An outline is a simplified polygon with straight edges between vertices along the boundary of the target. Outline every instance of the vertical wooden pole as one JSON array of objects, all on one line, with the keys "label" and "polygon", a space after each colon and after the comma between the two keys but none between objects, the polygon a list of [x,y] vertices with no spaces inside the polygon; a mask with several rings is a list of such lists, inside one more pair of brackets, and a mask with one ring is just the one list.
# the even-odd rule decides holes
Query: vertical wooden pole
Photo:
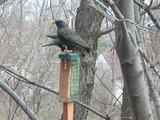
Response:
[{"label": "vertical wooden pole", "polygon": [[60,79],[60,101],[63,102],[68,102],[68,99],[66,98],[69,98],[70,88],[69,84],[70,85],[71,70],[71,59],[61,59],[61,64]]},{"label": "vertical wooden pole", "polygon": [[61,66],[60,81],[60,101],[63,102],[63,120],[73,120],[74,106],[74,102],[69,102],[70,90],[70,85],[71,69],[71,59],[61,59]]},{"label": "vertical wooden pole", "polygon": [[72,53],[68,54],[61,54],[60,53],[59,58],[61,58],[60,78],[60,102],[63,102],[63,120],[73,120],[74,112],[74,101],[79,99],[79,74],[80,54],[76,53]]},{"label": "vertical wooden pole", "polygon": [[63,105],[63,120],[73,120],[74,108],[74,102],[64,102]]}]

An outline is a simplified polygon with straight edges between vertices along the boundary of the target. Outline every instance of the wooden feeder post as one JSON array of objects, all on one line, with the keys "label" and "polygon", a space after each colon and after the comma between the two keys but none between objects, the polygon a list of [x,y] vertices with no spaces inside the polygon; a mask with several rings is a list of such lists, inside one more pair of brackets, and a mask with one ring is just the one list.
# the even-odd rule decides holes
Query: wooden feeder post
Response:
[{"label": "wooden feeder post", "polygon": [[60,102],[63,102],[63,120],[73,120],[74,106],[74,102],[75,100],[79,100],[79,74],[80,58],[80,54],[76,53],[72,53],[68,54],[61,54],[60,53],[59,58],[61,58],[60,78]]}]

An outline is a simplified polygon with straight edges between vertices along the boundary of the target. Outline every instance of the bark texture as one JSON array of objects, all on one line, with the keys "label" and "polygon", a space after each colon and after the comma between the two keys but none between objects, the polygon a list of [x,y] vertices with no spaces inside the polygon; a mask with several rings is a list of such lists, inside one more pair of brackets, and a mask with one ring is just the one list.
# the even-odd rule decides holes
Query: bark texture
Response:
[{"label": "bark texture", "polygon": [[[81,66],[80,81],[81,89],[80,93],[80,97],[81,101],[87,104],[90,104],[91,96],[94,83],[95,66],[95,62],[97,57],[96,49],[97,51],[97,41],[100,35],[100,29],[103,16],[93,8],[87,5],[86,0],[81,0],[80,6],[79,7],[77,11],[76,22],[75,26],[76,28],[76,32],[85,40],[86,40],[93,49],[92,50],[92,59],[91,61],[87,60],[87,59],[81,62]],[[87,116],[88,112],[86,109],[76,104],[75,109],[75,113],[74,120],[85,120]]]},{"label": "bark texture", "polygon": [[[125,22],[125,25],[126,23],[128,34],[122,32],[125,30],[122,30],[121,24],[120,22],[116,22],[115,28],[116,34],[116,38],[117,48],[116,48],[121,64],[122,71],[123,73],[124,79],[126,86],[128,97],[129,95],[131,109],[132,115],[132,119],[135,120],[153,120],[153,118],[150,105],[146,84],[144,77],[144,71],[142,67],[140,56],[139,57],[137,42],[135,32],[136,34],[136,29],[134,25],[129,22]],[[118,7],[123,15],[124,15],[124,18],[134,21],[134,5],[132,0],[120,0],[122,1],[118,2]]]},{"label": "bark texture", "polygon": [[[155,107],[158,120],[160,120],[160,97],[158,93],[157,88],[154,82],[154,78],[152,73],[144,58],[142,56],[141,60],[142,58],[142,62],[144,70],[144,71],[147,81],[149,88],[151,99],[153,100],[154,106]],[[142,35],[143,31],[140,29],[136,30],[138,31],[137,35],[138,37],[136,38],[140,38],[136,41],[140,44],[139,45],[141,48],[145,53],[146,55],[145,42],[143,39]],[[134,6],[135,10],[135,21],[138,23],[141,18],[140,17],[140,11],[139,6],[136,5]],[[140,24],[142,25],[142,21]]]},{"label": "bark texture", "polygon": [[129,100],[126,87],[124,84],[123,91],[123,99],[121,109],[121,120],[132,120],[132,116],[131,118],[132,114],[131,116],[131,110],[129,104]]}]

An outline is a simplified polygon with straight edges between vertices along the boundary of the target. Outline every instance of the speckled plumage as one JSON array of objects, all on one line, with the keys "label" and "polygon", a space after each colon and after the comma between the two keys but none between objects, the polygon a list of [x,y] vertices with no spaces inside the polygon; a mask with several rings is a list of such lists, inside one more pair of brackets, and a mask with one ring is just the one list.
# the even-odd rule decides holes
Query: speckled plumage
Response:
[{"label": "speckled plumage", "polygon": [[[60,40],[57,35],[48,35],[46,36],[53,39],[55,40],[53,40],[48,44],[41,46],[43,47],[50,46],[54,46],[55,45],[59,47],[60,49],[61,47],[61,51],[64,51],[65,50],[65,46]],[[68,50],[72,50],[72,48],[68,48]]]},{"label": "speckled plumage", "polygon": [[90,54],[88,53],[92,50],[91,49],[87,43],[77,34],[75,33],[77,32],[72,31],[65,22],[61,20],[57,20],[56,22],[55,20],[55,23],[58,29],[57,28],[57,33],[58,37],[62,43],[66,45],[68,48],[72,48],[75,51],[80,53],[85,56],[87,55],[85,54]]}]

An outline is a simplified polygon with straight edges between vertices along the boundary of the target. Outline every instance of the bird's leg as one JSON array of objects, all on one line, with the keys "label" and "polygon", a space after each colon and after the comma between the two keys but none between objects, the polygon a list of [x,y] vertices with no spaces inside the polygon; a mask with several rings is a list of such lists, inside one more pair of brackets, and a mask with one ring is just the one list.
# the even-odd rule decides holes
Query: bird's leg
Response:
[{"label": "bird's leg", "polygon": [[66,50],[67,52],[68,48],[65,44],[65,52]]},{"label": "bird's leg", "polygon": [[62,45],[66,48],[64,50],[64,54],[68,54],[67,49],[68,51],[68,47],[66,45]]},{"label": "bird's leg", "polygon": [[76,50],[73,50],[69,53],[76,53]]}]

